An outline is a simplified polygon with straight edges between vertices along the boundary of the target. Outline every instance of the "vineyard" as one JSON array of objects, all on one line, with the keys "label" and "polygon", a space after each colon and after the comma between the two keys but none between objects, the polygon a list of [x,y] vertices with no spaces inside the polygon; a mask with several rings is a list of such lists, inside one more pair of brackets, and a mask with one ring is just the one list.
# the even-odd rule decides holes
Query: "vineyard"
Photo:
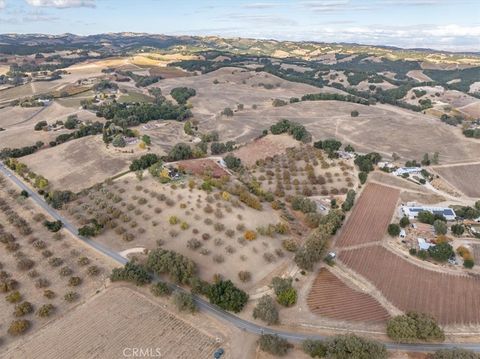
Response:
[{"label": "vineyard", "polygon": [[480,324],[480,278],[472,276],[472,277],[451,275],[424,269],[403,259],[381,246],[371,246],[371,247],[352,250],[345,250],[340,253],[339,258],[344,264],[357,272],[375,285],[393,305],[404,311],[412,310],[431,314],[442,324]]},{"label": "vineyard", "polygon": [[398,200],[399,195],[399,191],[395,189],[377,184],[368,184],[361,195],[336,244],[340,247],[345,247],[362,244],[370,242],[380,241],[386,232],[387,227],[390,222]]},{"label": "vineyard", "polygon": [[358,321],[374,323],[382,323],[388,320],[389,314],[374,298],[369,295],[353,289],[349,287],[328,270],[323,267],[318,274],[312,287],[307,299],[307,303],[310,309],[313,313],[333,319],[339,320]]},{"label": "vineyard", "polygon": [[47,327],[32,338],[6,353],[5,358],[63,358],[67,352],[69,358],[121,358],[132,353],[124,348],[149,348],[155,355],[159,349],[162,358],[211,358],[218,347],[214,337],[182,320],[140,294],[128,288],[117,287],[109,289],[78,308],[69,315],[57,321],[55,325]]}]

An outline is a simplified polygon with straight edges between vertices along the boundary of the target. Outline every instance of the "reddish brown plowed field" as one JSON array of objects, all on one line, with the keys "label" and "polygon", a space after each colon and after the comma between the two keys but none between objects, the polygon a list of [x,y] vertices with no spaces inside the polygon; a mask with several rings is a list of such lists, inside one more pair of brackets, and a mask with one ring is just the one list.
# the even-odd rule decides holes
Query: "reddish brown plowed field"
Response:
[{"label": "reddish brown plowed field", "polygon": [[333,319],[352,321],[357,321],[377,323],[386,322],[390,316],[386,310],[374,298],[367,294],[355,290],[349,287],[328,270],[322,268],[314,282],[306,302],[313,313]]},{"label": "reddish brown plowed field", "polygon": [[223,176],[228,176],[229,174],[221,167],[214,161],[210,159],[196,159],[192,160],[188,160],[178,161],[177,165],[188,172],[192,172],[193,174],[200,175],[211,174],[211,176],[215,178],[219,178]]},{"label": "reddish brown plowed field", "polygon": [[454,324],[480,323],[480,277],[471,277],[446,274],[424,269],[407,261],[399,256],[380,246],[372,246],[372,247],[341,251],[339,258],[342,262],[372,282],[385,296],[389,300],[400,309],[405,311],[412,310],[431,314],[442,324]]},{"label": "reddish brown plowed field", "polygon": [[399,195],[399,190],[377,184],[370,183],[364,190],[354,208],[352,213],[344,227],[343,231],[337,241],[337,246],[344,247],[362,244],[369,242],[380,241],[383,237],[392,218]]}]

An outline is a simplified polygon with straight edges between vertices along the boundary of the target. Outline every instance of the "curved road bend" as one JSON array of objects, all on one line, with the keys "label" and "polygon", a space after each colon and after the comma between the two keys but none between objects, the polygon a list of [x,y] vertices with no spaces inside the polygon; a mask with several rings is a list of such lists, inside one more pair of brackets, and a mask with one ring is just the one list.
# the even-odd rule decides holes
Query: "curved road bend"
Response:
[{"label": "curved road bend", "polygon": [[[274,329],[255,324],[223,310],[216,306],[211,304],[200,297],[194,295],[195,301],[200,309],[223,321],[227,322],[242,330],[259,335],[264,334],[274,334],[293,342],[300,342],[306,339],[324,339],[328,336],[290,332]],[[109,257],[123,266],[128,260],[107,247],[86,237],[79,236],[77,230],[68,220],[47,204],[39,194],[33,191],[17,177],[15,173],[11,171],[4,165],[0,161],[0,171],[19,187],[23,190],[27,191],[30,197],[34,201],[55,219],[62,221],[65,229],[70,232],[73,236],[104,255]],[[480,351],[480,343],[464,344],[447,343],[429,344],[405,344],[385,342],[387,349],[392,350],[427,352],[458,347],[475,351]],[[171,288],[176,290],[185,291],[184,289],[174,284],[170,284]],[[158,280],[157,275],[153,279]]]}]

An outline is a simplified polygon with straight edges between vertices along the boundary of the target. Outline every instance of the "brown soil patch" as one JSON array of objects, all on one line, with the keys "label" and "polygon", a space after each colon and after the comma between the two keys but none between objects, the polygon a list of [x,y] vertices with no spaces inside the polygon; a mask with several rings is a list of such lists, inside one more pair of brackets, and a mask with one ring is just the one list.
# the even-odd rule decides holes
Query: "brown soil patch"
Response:
[{"label": "brown soil patch", "polygon": [[176,162],[176,164],[180,168],[190,173],[203,176],[208,174],[215,178],[219,178],[225,176],[229,176],[229,173],[218,164],[218,163],[211,159],[196,159],[192,160],[185,160]]},{"label": "brown soil patch", "polygon": [[149,72],[151,76],[160,76],[164,79],[183,77],[191,76],[191,74],[181,69],[174,67],[161,67],[155,66],[151,68],[150,67]]},{"label": "brown soil patch", "polygon": [[390,222],[398,200],[399,194],[399,190],[372,183],[367,185],[357,202],[350,217],[348,219],[336,243],[339,247],[344,247],[378,241],[382,239],[386,232],[387,227]]},{"label": "brown soil patch", "polygon": [[268,135],[252,142],[240,148],[234,152],[235,156],[241,159],[242,163],[247,166],[253,166],[259,160],[279,154],[284,153],[287,148],[300,146],[300,143],[287,134],[282,134],[280,135]]},{"label": "brown soil patch", "polygon": [[339,320],[372,322],[376,323],[381,322],[386,322],[390,316],[386,309],[379,304],[374,298],[367,294],[353,289],[348,286],[327,269],[322,268],[319,272],[312,287],[307,299],[308,306],[313,313],[330,318]]},{"label": "brown soil patch", "polygon": [[476,276],[464,276],[447,274],[422,268],[410,262],[380,246],[341,251],[338,258],[346,265],[357,272],[375,285],[385,296],[393,304],[403,311],[416,311],[431,314],[442,324],[459,324],[480,323],[480,278]]}]

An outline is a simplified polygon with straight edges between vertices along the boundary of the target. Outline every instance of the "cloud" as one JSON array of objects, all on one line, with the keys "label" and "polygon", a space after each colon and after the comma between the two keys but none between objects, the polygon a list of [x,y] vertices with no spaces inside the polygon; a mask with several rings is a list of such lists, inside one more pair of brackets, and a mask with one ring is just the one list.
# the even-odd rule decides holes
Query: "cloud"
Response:
[{"label": "cloud", "polygon": [[38,22],[50,22],[59,20],[59,18],[55,16],[48,15],[41,11],[33,11],[27,13],[22,17],[22,21],[25,23]]},{"label": "cloud", "polygon": [[97,0],[24,0],[30,5],[36,7],[52,7],[62,9],[66,8],[81,7],[88,7],[92,8],[96,6],[95,1]]},{"label": "cloud", "polygon": [[306,8],[310,11],[321,13],[327,13],[360,11],[371,10],[375,7],[364,5],[357,5],[353,4],[350,0],[318,0],[314,1],[304,1],[299,4]]},{"label": "cloud", "polygon": [[275,7],[279,5],[278,3],[250,3],[242,6],[243,8],[250,9],[264,9],[271,8]]},{"label": "cloud", "polygon": [[[395,6],[433,6],[448,5],[452,5],[452,2],[449,0],[378,0],[378,4],[384,5]],[[461,4],[465,4],[472,3],[477,0],[456,0],[455,3],[456,5]]]},{"label": "cloud", "polygon": [[2,9],[6,7],[6,1],[4,0],[0,0],[0,9]]},{"label": "cloud", "polygon": [[222,22],[231,22],[231,20],[236,20],[256,25],[266,25],[270,26],[274,25],[285,26],[296,26],[299,24],[295,20],[287,18],[270,15],[254,15],[239,13],[235,13],[231,14],[228,14],[223,17],[216,19]]}]

